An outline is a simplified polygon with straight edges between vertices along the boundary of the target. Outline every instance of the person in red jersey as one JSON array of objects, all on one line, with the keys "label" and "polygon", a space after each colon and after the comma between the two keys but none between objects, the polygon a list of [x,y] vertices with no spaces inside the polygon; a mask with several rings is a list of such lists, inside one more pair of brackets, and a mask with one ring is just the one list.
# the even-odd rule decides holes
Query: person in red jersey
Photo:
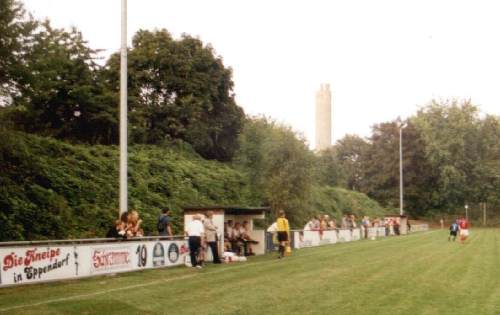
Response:
[{"label": "person in red jersey", "polygon": [[469,223],[467,219],[463,218],[462,218],[459,223],[460,233],[460,239],[462,244],[463,244],[469,235]]}]

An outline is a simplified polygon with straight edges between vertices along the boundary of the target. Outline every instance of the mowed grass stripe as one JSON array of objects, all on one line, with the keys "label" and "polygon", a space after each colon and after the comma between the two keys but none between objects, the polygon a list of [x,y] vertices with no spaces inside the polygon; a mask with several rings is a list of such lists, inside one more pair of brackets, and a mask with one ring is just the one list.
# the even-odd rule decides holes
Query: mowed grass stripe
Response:
[{"label": "mowed grass stripe", "polygon": [[[149,285],[154,285],[162,282],[180,280],[186,277],[199,276],[207,273],[224,273],[231,278],[231,273],[225,273],[233,269],[249,268],[261,263],[274,263],[279,262],[268,256],[261,256],[259,257],[254,257],[251,262],[244,264],[237,264],[207,268],[208,270],[201,272],[190,270],[183,267],[151,270],[146,270],[138,272],[124,274],[120,274],[115,277],[110,277],[106,276],[81,280],[25,286],[2,289],[0,291],[0,305],[4,305],[3,300],[7,300],[11,305],[17,302],[23,306],[26,299],[32,301],[29,305],[47,302],[47,296],[58,296],[57,300],[69,294],[73,294],[73,296],[103,294],[109,291],[133,289],[138,286]],[[332,250],[331,246],[304,249],[299,251],[295,251],[292,260],[299,259],[303,259],[313,255],[320,257],[322,252],[327,257],[338,256],[356,249],[365,247],[369,250],[376,250],[377,245],[383,242],[387,242],[402,241],[395,238],[388,238],[373,242],[359,242],[338,244],[334,245],[336,250]],[[13,296],[12,292],[18,293]],[[408,239],[413,238],[410,235]],[[98,289],[96,293],[96,286]]]},{"label": "mowed grass stripe", "polygon": [[[498,248],[499,230],[474,230],[470,242],[464,245],[446,242],[447,231],[438,231],[376,241],[365,241],[306,249],[294,252],[293,256],[282,261],[269,256],[257,257],[245,264],[210,267],[200,272],[180,268],[146,271],[110,278],[102,278],[0,290],[0,308],[30,304],[43,301],[55,296],[63,298],[98,291],[102,293],[86,297],[12,310],[8,313],[59,314],[63,313],[86,314],[118,313],[137,314],[159,313],[172,314],[272,314],[299,313],[316,314],[372,314],[376,313],[407,314],[472,314],[495,314],[498,310],[499,297]],[[126,288],[137,283],[144,283],[142,287]],[[114,292],[99,291],[106,289],[118,289]],[[459,293],[463,285],[469,290]],[[21,298],[18,294],[23,291],[27,293]],[[469,306],[461,308],[462,303]]]},{"label": "mowed grass stripe", "polygon": [[[25,287],[13,288],[16,290],[20,290],[22,294],[16,294],[22,304],[17,306],[27,305],[24,303],[27,299],[32,301],[28,306],[35,306],[40,303],[45,303],[52,301],[46,296],[59,296],[52,302],[57,302],[71,297],[66,297],[68,292],[73,293],[72,297],[81,298],[85,298],[92,297],[99,294],[112,294],[116,295],[114,290],[118,290],[139,289],[136,287],[144,284],[138,283],[137,279],[131,279],[133,282],[132,287],[128,286],[124,283],[115,284],[122,277],[126,279],[128,275],[123,275],[120,277],[110,278],[117,281],[99,281],[96,286],[101,289],[111,283],[112,287],[102,291],[95,292],[96,283],[96,279],[88,280],[83,280],[84,290],[78,290],[79,295],[75,295],[73,288],[59,288],[65,284],[48,284],[40,286],[48,287],[48,291],[53,291],[43,293],[43,290],[38,290],[34,289],[39,285],[32,286],[30,292],[38,292],[42,294],[38,295],[39,302],[32,302],[37,298],[22,291],[31,287]],[[349,252],[357,249],[366,247],[369,249],[376,250],[374,245],[383,242],[401,242],[401,239],[390,238],[377,242],[362,242],[338,244],[339,249],[333,252],[332,247],[313,248],[297,251],[291,259],[292,260],[300,259],[311,255],[315,255],[321,259],[321,253],[326,254],[325,258],[341,255],[345,252]],[[148,284],[153,285],[161,284],[162,280],[168,281],[171,280],[180,280],[186,277],[185,272],[188,270],[175,268],[183,271],[180,276],[178,273],[167,278],[158,280],[158,277]],[[238,269],[244,267],[253,267],[254,262],[247,265],[237,265],[215,271],[219,271],[230,278],[232,273],[226,273],[224,269]],[[78,286],[79,282],[69,282],[72,287]],[[260,257],[255,260],[270,259],[267,257]],[[278,261],[271,260],[266,263],[274,263]],[[95,286],[88,286],[88,281]],[[9,295],[7,291],[4,296]],[[201,272],[198,276],[204,275]],[[160,271],[156,269],[156,274]],[[192,273],[187,276],[193,276]],[[137,275],[142,273],[134,273]],[[146,270],[145,274],[149,273]],[[412,238],[411,235],[408,240]],[[89,294],[89,289],[91,290]]]},{"label": "mowed grass stripe", "polygon": [[[333,247],[323,247],[320,251],[318,248],[306,250],[316,253],[310,261],[308,255],[292,257],[292,259],[280,261],[276,260],[272,261],[268,264],[261,264],[254,266],[243,273],[225,273],[217,274],[217,278],[195,278],[186,280],[182,286],[161,290],[149,287],[142,288],[133,295],[142,296],[148,296],[151,300],[162,301],[169,306],[169,311],[175,313],[198,313],[201,305],[215,305],[213,313],[244,313],[254,306],[258,306],[264,311],[282,303],[284,296],[269,294],[269,291],[298,287],[293,276],[290,284],[287,273],[292,275],[296,274],[295,267],[300,272],[307,270],[320,273],[321,269],[316,264],[324,268],[331,259],[336,256],[343,257],[341,250],[337,253],[332,251]],[[367,245],[359,246],[363,243],[353,243],[351,244],[342,244],[347,251],[351,252],[359,247],[363,247]],[[143,303],[140,309],[135,309],[138,313],[150,311],[154,311],[154,306]],[[119,292],[116,300],[127,299],[128,292]],[[190,295],[191,288],[197,288],[195,298]],[[285,274],[281,264],[286,263],[287,270]],[[140,305],[140,301],[133,301],[132,305]],[[176,300],[164,299],[173,295]],[[303,258],[308,258],[308,263],[304,262]],[[286,281],[280,284],[280,280]]]}]

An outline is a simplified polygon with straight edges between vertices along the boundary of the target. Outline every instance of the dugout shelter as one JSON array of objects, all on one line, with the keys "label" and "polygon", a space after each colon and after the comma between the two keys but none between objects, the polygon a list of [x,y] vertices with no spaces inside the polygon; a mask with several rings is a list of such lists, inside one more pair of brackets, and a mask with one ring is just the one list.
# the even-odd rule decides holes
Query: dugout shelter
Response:
[{"label": "dugout shelter", "polygon": [[[213,211],[213,223],[217,226],[218,232],[218,246],[221,253],[223,249],[224,239],[224,223],[230,220],[234,223],[239,222],[239,223],[248,222],[249,233],[252,239],[259,243],[252,245],[253,252],[257,255],[264,254],[266,249],[265,242],[265,230],[255,228],[254,224],[254,220],[259,219],[265,219],[266,214],[270,212],[270,207],[253,207],[231,206],[187,206],[183,207],[184,213],[184,227],[193,220],[193,216],[197,214],[201,215],[203,220],[205,218],[208,211]],[[209,250],[207,251],[208,259],[211,254]]]}]

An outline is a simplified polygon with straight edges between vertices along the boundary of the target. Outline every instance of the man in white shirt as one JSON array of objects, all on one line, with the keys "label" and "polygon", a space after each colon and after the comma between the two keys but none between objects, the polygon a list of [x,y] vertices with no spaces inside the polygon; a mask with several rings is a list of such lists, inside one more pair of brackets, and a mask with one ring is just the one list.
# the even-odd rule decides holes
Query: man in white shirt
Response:
[{"label": "man in white shirt", "polygon": [[188,237],[188,240],[190,252],[190,256],[192,267],[196,267],[200,269],[203,267],[198,264],[197,258],[198,256],[198,251],[200,250],[202,237],[204,234],[204,226],[201,220],[201,216],[197,214],[193,216],[193,220],[187,224],[185,232]]}]

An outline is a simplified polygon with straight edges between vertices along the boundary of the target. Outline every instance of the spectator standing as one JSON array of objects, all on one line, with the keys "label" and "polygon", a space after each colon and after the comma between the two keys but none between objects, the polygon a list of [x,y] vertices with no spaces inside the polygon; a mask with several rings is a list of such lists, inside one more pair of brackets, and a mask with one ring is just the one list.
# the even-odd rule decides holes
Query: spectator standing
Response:
[{"label": "spectator standing", "polygon": [[305,231],[309,231],[313,230],[314,225],[313,220],[314,219],[312,219],[308,221],[304,227],[303,231],[304,230]]},{"label": "spectator standing", "polygon": [[280,209],[278,218],[276,222],[277,228],[277,233],[279,245],[279,254],[278,258],[280,258],[284,257],[285,253],[286,247],[289,243],[289,223],[285,216],[285,211],[281,210]]},{"label": "spectator standing", "polygon": [[328,225],[327,221],[326,216],[322,215],[320,216],[320,220],[319,233],[320,239],[321,241],[323,237],[323,233],[326,229],[327,230]]},{"label": "spectator standing", "polygon": [[390,218],[388,224],[389,226],[389,235],[395,235],[394,230],[394,221],[391,217],[391,220]]},{"label": "spectator standing", "polygon": [[341,221],[341,228],[344,229],[348,228],[348,219],[346,214],[344,214]]},{"label": "spectator standing", "polygon": [[221,262],[219,255],[217,235],[217,227],[214,225],[213,220],[213,213],[212,211],[208,211],[206,216],[207,216],[204,222],[205,237],[207,245],[209,246],[212,252],[213,259],[213,263],[216,264],[220,264]]},{"label": "spectator standing", "polygon": [[351,229],[354,228],[358,227],[357,226],[356,222],[356,218],[354,214],[351,214],[350,217]]},{"label": "spectator standing", "polygon": [[314,216],[312,220],[312,230],[317,231],[319,231],[320,227],[320,221],[318,216]]},{"label": "spectator standing", "polygon": [[335,218],[332,218],[328,223],[328,228],[331,230],[335,230],[336,228],[336,223]]},{"label": "spectator standing", "polygon": [[198,255],[201,245],[202,236],[204,235],[204,227],[201,221],[201,216],[197,214],[193,216],[193,220],[187,224],[185,232],[188,237],[188,239],[190,254],[191,263],[192,267],[196,267],[200,269],[202,268],[201,265],[198,265],[197,260]]},{"label": "spectator standing", "polygon": [[266,244],[267,248],[274,250],[276,249],[276,245],[278,245],[277,236],[277,223],[275,222],[269,226],[267,230],[268,236],[266,239]]},{"label": "spectator standing", "polygon": [[400,224],[399,219],[395,219],[397,220],[394,220],[394,232],[396,236],[399,236],[400,234]]},{"label": "spectator standing", "polygon": [[170,223],[170,209],[167,207],[162,210],[162,214],[159,216],[157,224],[157,229],[160,236],[173,236]]},{"label": "spectator standing", "polygon": [[440,225],[441,229],[444,229],[444,220],[442,217],[440,220]]},{"label": "spectator standing", "polygon": [[362,220],[362,226],[364,233],[364,238],[367,239],[368,237],[368,230],[370,226],[369,216],[364,216]]}]

